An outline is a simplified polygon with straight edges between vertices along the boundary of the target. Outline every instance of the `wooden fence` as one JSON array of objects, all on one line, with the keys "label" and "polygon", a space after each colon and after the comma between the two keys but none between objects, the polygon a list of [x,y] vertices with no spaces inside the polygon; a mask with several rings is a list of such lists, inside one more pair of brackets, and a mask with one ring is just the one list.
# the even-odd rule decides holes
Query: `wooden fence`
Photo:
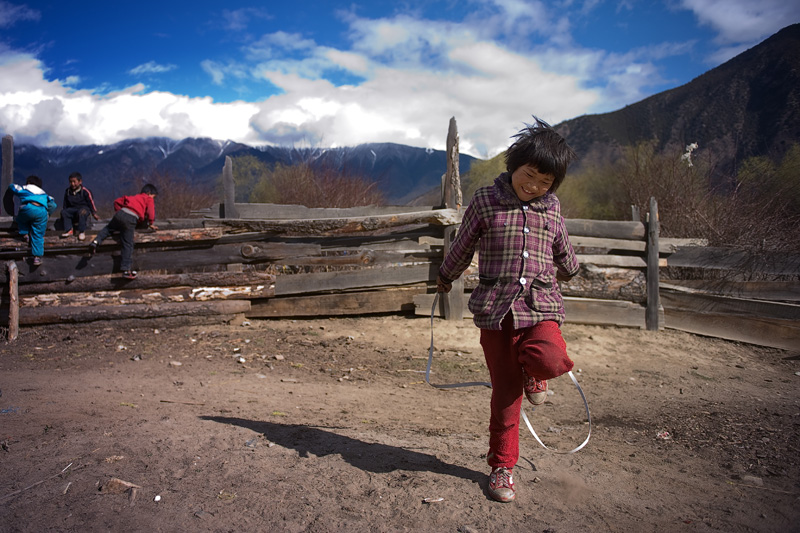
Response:
[{"label": "wooden fence", "polygon": [[[0,219],[0,254],[8,279],[3,292],[3,313],[11,337],[17,326],[114,320],[132,324],[178,324],[263,318],[357,315],[375,313],[412,313],[430,315],[437,271],[462,214],[457,165],[449,164],[443,179],[442,205],[427,207],[368,207],[344,209],[313,209],[297,206],[234,203],[232,172],[229,160],[223,170],[224,201],[185,220],[158,220],[158,233],[137,232],[134,262],[140,278],[126,281],[119,275],[119,246],[109,239],[91,258],[85,243],[60,238],[55,230],[47,231],[44,264],[34,267],[27,258],[27,245],[14,237],[9,216]],[[787,349],[800,348],[800,262],[790,256],[765,261],[777,281],[747,281],[745,265],[752,272],[754,256],[709,248],[689,239],[659,239],[657,225],[633,221],[603,221],[568,219],[566,225],[582,266],[580,275],[562,285],[568,322],[659,329],[665,327]],[[469,315],[463,301],[478,282],[477,269],[474,263],[441,305],[438,315],[456,319]],[[667,273],[728,272],[714,281],[664,279]],[[448,135],[448,155],[457,161],[457,136],[453,120]],[[657,220],[657,205],[652,201],[650,220]]]}]

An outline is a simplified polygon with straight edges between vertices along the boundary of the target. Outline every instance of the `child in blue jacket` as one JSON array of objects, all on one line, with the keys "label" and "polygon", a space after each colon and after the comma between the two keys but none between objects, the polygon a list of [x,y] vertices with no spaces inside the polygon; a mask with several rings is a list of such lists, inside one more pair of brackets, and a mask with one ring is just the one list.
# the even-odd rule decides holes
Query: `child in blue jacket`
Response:
[{"label": "child in blue jacket", "polygon": [[26,185],[22,186],[15,184],[10,185],[3,198],[3,204],[6,211],[9,215],[14,215],[14,197],[19,199],[20,207],[15,217],[20,233],[30,244],[33,261],[33,266],[42,264],[44,238],[49,216],[55,211],[57,206],[53,197],[48,195],[42,188],[42,181],[38,176],[32,175],[26,179]]}]

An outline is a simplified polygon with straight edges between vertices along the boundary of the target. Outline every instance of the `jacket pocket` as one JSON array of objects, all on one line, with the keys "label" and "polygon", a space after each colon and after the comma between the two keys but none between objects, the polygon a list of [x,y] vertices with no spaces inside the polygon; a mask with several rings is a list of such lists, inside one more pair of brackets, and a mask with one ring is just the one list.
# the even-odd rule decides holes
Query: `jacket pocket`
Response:
[{"label": "jacket pocket", "polygon": [[491,304],[494,300],[496,295],[497,289],[497,285],[490,285],[480,284],[473,290],[468,303],[468,310],[474,315],[481,315],[486,314]]}]

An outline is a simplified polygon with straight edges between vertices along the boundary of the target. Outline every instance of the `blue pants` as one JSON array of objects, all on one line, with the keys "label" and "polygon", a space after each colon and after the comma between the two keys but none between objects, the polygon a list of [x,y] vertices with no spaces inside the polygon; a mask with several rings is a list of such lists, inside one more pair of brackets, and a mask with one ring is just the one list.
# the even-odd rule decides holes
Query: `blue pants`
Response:
[{"label": "blue pants", "polygon": [[44,252],[43,249],[44,237],[48,222],[48,213],[47,208],[29,203],[21,206],[15,218],[18,226],[20,235],[29,235],[32,256],[42,257]]},{"label": "blue pants", "polygon": [[112,231],[116,231],[120,233],[120,238],[122,247],[121,262],[121,267],[122,271],[127,271],[132,270],[132,258],[134,247],[134,241],[135,229],[138,221],[138,217],[122,210],[118,210],[108,224],[97,235],[94,240],[99,245],[104,240],[109,237]]},{"label": "blue pants", "polygon": [[91,213],[90,209],[84,206],[82,207],[63,208],[61,214],[64,231],[66,232],[73,228],[77,229],[77,233],[84,233],[87,228],[87,221]]}]

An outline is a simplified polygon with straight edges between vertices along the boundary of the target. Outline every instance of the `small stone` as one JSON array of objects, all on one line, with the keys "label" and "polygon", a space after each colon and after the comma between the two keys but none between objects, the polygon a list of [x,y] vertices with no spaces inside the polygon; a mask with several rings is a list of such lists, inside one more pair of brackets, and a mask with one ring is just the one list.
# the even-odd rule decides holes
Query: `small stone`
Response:
[{"label": "small stone", "polygon": [[755,476],[749,475],[746,475],[742,476],[742,482],[752,484],[758,486],[763,486],[763,482],[762,478]]}]

